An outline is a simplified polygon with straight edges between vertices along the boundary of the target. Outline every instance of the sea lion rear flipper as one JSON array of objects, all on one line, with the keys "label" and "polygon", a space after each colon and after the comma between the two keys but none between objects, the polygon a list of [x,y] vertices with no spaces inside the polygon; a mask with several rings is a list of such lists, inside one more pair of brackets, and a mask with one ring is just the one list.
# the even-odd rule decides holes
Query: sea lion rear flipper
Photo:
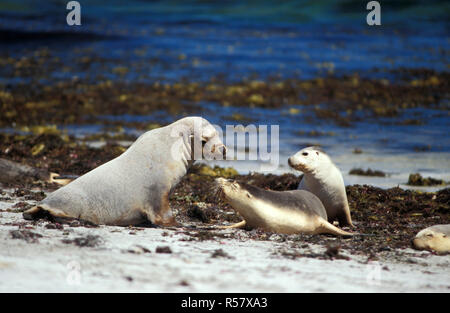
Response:
[{"label": "sea lion rear flipper", "polygon": [[61,218],[73,218],[61,210],[60,209],[50,208],[48,205],[42,204],[33,207],[27,211],[23,212],[23,215],[24,219],[31,220],[38,219],[44,217],[49,217],[49,215],[54,217]]},{"label": "sea lion rear flipper", "polygon": [[319,228],[318,227],[319,233],[326,233],[335,235],[340,236],[353,236],[358,234],[356,233],[351,233],[343,230],[333,225],[327,221],[324,220],[320,222],[322,223],[321,224]]},{"label": "sea lion rear flipper", "polygon": [[49,175],[49,179],[46,181],[49,183],[55,183],[64,186],[68,184],[73,181],[76,177],[67,176],[63,176],[53,172],[50,172]]},{"label": "sea lion rear flipper", "polygon": [[244,228],[246,225],[246,221],[244,220],[242,221],[231,225],[223,226],[217,226],[218,229],[222,229],[239,228]]}]

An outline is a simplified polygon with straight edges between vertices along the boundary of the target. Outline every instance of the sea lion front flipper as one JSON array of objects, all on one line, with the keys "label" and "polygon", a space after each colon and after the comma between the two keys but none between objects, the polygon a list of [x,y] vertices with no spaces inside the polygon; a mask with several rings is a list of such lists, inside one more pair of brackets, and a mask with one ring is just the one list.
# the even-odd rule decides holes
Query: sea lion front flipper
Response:
[{"label": "sea lion front flipper", "polygon": [[154,216],[154,217],[153,221],[152,218],[153,212],[149,214],[148,212],[147,214],[148,220],[154,224],[161,226],[166,227],[170,226],[175,227],[179,226],[179,224],[176,220],[172,213],[172,211],[170,207],[167,199],[167,201],[163,201],[163,205],[162,206]]},{"label": "sea lion front flipper", "polygon": [[167,210],[165,214],[161,215],[156,215],[153,220],[152,218],[152,214],[145,213],[149,222],[155,225],[161,226],[164,227],[171,227],[169,226],[175,227],[179,226],[179,224],[171,213],[171,210]]},{"label": "sea lion front flipper", "polygon": [[170,188],[165,186],[161,187],[158,187],[153,190],[152,198],[147,201],[152,204],[152,207],[148,207],[142,210],[148,221],[149,221],[153,224],[164,227],[171,226],[179,226],[179,223],[175,219],[173,215],[170,207],[169,198],[169,194]]},{"label": "sea lion front flipper", "polygon": [[338,223],[339,221],[339,226],[346,226],[350,227],[354,229],[355,227],[353,223],[352,224],[352,219],[350,214],[350,210],[347,205],[348,210],[347,208],[345,211],[346,212],[341,212],[337,217]]},{"label": "sea lion front flipper", "polygon": [[160,219],[156,219],[158,220],[154,223],[161,226],[169,227],[167,226],[175,227],[180,226],[180,225],[172,214],[171,210],[168,210],[164,216]]},{"label": "sea lion front flipper", "polygon": [[246,221],[244,220],[242,221],[231,225],[223,226],[219,226],[216,228],[220,229],[224,229],[237,228],[244,228],[246,225]]}]

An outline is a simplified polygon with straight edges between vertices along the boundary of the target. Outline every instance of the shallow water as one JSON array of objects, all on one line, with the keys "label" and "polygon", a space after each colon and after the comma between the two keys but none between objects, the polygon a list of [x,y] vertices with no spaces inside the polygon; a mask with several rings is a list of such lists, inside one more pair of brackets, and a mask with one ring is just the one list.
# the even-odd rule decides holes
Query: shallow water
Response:
[{"label": "shallow water", "polygon": [[[279,162],[267,170],[262,167],[267,165],[262,160],[252,161],[246,155],[247,160],[222,161],[210,162],[221,166],[230,166],[242,173],[247,173],[253,171],[279,174],[284,173],[299,173],[289,168],[287,164],[287,158],[302,148],[313,145],[321,146],[330,156],[343,173],[345,183],[349,185],[356,184],[368,184],[386,188],[399,185],[403,188],[412,188],[406,185],[409,174],[418,172],[423,175],[450,181],[450,140],[445,131],[450,126],[448,113],[439,110],[421,109],[409,109],[400,120],[419,114],[426,117],[427,125],[410,125],[396,126],[396,119],[391,119],[384,125],[370,121],[359,122],[353,127],[341,127],[327,123],[316,123],[309,115],[300,113],[295,115],[289,114],[287,110],[257,108],[247,113],[253,118],[252,124],[258,127],[262,125],[279,125],[280,129],[279,144]],[[225,133],[226,125],[236,125],[235,121],[231,121],[228,117],[238,112],[247,116],[246,109],[229,107],[224,108],[219,115],[212,113],[218,111],[218,105],[204,104],[202,114]],[[356,168],[380,170],[386,173],[386,177],[380,178],[349,175],[349,171]],[[113,120],[120,118],[130,121],[149,121],[154,120],[155,115],[145,116],[104,117]],[[415,187],[421,190],[432,191],[444,188],[441,186],[434,187]],[[248,140],[244,146],[236,144],[235,153],[249,147]],[[323,136],[310,136],[313,131],[325,133]],[[74,134],[79,133],[80,129],[75,127],[70,131]],[[138,135],[143,132],[132,130],[127,131]],[[354,149],[360,149],[363,153],[354,153]]]},{"label": "shallow water", "polygon": [[[0,69],[0,85],[37,81],[50,84],[76,76],[94,83],[100,80],[113,80],[131,82],[146,82],[209,81],[216,78],[225,81],[260,80],[294,78],[302,79],[333,75],[357,74],[362,77],[377,78],[395,81],[400,78],[390,70],[402,68],[423,68],[445,71],[449,70],[449,25],[446,15],[449,6],[444,0],[426,4],[382,3],[382,27],[368,27],[365,22],[365,4],[358,1],[324,1],[320,2],[296,1],[276,6],[269,1],[246,4],[235,0],[226,4],[213,4],[200,1],[149,2],[132,0],[125,4],[120,1],[91,1],[82,3],[82,26],[75,28],[65,25],[65,8],[58,2],[44,3],[31,1],[3,1],[0,5],[0,39],[0,57],[32,55],[38,48],[49,47],[52,55],[60,58],[69,69],[54,68],[46,77],[10,77],[7,67]],[[252,119],[243,124],[268,125],[280,125],[280,161],[274,173],[290,172],[285,159],[298,150],[309,145],[321,145],[342,170],[347,184],[364,183],[385,187],[390,187],[405,183],[410,173],[416,172],[450,181],[450,141],[448,135],[450,123],[448,102],[438,104],[441,110],[413,109],[403,111],[401,117],[373,120],[367,117],[350,127],[339,127],[332,123],[318,120],[308,107],[298,106],[299,114],[291,114],[286,108],[274,109],[225,107],[216,103],[198,103],[195,112],[221,127],[236,123],[230,116],[239,113]],[[172,115],[166,112],[158,112],[148,116],[124,115],[104,118],[126,121],[157,120],[164,124],[184,115]],[[349,176],[347,171],[358,167],[382,170],[389,175],[385,178]],[[229,161],[221,164],[236,167],[240,172],[259,171],[261,162]],[[61,125],[76,135],[102,131],[100,126]],[[80,67],[76,60],[86,55],[102,61],[90,63],[88,67]],[[403,120],[417,118],[423,119],[424,125],[397,125]],[[118,74],[111,70],[118,66],[134,69],[124,74]],[[312,131],[326,134],[322,136],[307,135]],[[353,154],[355,148],[361,149],[363,154]],[[137,130],[126,128],[127,132],[139,134]]]}]

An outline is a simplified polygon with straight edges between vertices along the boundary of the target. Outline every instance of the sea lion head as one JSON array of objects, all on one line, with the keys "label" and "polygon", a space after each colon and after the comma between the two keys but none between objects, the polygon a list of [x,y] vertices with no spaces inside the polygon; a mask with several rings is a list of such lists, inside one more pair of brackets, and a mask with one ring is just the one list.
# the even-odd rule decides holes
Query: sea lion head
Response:
[{"label": "sea lion head", "polygon": [[226,155],[226,147],[223,143],[220,135],[216,128],[208,122],[206,121],[208,124],[202,126],[202,131],[200,137],[196,140],[200,140],[202,144],[202,155],[203,159],[208,160],[221,160],[225,159]]},{"label": "sea lion head", "polygon": [[220,197],[230,203],[231,205],[236,204],[243,206],[248,200],[253,198],[252,194],[241,184],[235,181],[222,178],[217,178],[215,181]]},{"label": "sea lion head", "polygon": [[192,159],[195,160],[203,159],[208,160],[224,160],[226,153],[226,146],[222,143],[221,133],[208,121],[201,117],[194,116],[181,119],[177,121],[172,130],[172,136],[185,138],[187,144],[190,146]]},{"label": "sea lion head", "polygon": [[438,230],[440,229],[436,226],[430,227],[422,230],[417,234],[413,240],[413,244],[416,249],[425,250],[435,251],[440,252],[450,252],[450,237],[445,233]]},{"label": "sea lion head", "polygon": [[329,164],[332,162],[328,155],[319,148],[317,147],[308,147],[299,151],[288,159],[289,166],[299,171],[306,173],[314,172],[319,168],[324,166],[325,164]]}]

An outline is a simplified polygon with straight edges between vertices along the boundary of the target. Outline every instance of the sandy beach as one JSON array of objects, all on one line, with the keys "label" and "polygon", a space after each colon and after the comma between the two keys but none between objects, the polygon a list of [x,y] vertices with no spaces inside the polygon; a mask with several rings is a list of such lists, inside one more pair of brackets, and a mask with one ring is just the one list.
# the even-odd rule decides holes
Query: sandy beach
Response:
[{"label": "sandy beach", "polygon": [[[234,230],[204,230],[204,225],[194,222],[188,223],[183,227],[168,229],[108,226],[88,227],[77,224],[70,225],[53,223],[47,220],[27,221],[23,219],[21,212],[10,212],[18,209],[11,209],[17,202],[36,203],[13,195],[9,200],[0,202],[0,292],[223,292],[450,292],[450,256],[415,250],[411,248],[397,249],[387,249],[373,255],[358,254],[343,248],[336,251],[332,248],[344,241],[349,245],[362,238],[342,239],[319,235],[326,243],[312,243],[302,236],[261,233],[257,241],[252,238],[258,231]],[[4,190],[3,197],[10,196],[13,190]],[[203,238],[205,232],[212,232],[214,236]]]}]

